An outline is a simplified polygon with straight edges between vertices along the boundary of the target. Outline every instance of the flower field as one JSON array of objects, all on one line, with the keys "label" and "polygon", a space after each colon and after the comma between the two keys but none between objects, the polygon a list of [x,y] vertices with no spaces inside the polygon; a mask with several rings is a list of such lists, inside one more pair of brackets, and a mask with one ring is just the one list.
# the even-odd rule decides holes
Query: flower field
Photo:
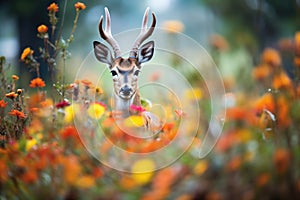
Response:
[{"label": "flower field", "polygon": [[[74,5],[75,13],[73,26],[70,35],[64,36],[57,13],[62,12],[63,5],[52,3],[46,8],[50,21],[37,25],[37,40],[42,40],[44,45],[37,49],[25,48],[18,59],[34,75],[28,85],[21,85],[22,74],[10,74],[9,65],[3,55],[0,59],[1,82],[0,100],[0,199],[143,199],[167,199],[186,200],[199,199],[212,200],[235,199],[296,199],[300,194],[300,32],[296,32],[293,38],[278,41],[278,47],[266,47],[257,57],[259,64],[251,69],[251,80],[247,80],[255,87],[233,89],[238,77],[233,80],[224,80],[226,112],[222,134],[207,156],[200,159],[197,153],[203,142],[210,117],[210,95],[204,81],[196,78],[190,73],[187,78],[192,83],[194,89],[181,92],[183,96],[179,103],[171,94],[161,97],[163,112],[159,109],[155,110],[153,99],[142,99],[142,106],[131,105],[130,109],[133,114],[120,122],[117,117],[119,113],[112,108],[107,89],[93,82],[87,77],[70,83],[66,81],[68,65],[66,61],[74,59],[68,52],[70,44],[76,43],[75,35],[78,20],[87,7],[84,3],[78,2]],[[141,113],[149,110],[164,118],[163,127],[154,133],[144,131],[144,120]],[[230,46],[221,35],[211,36],[210,46],[215,56],[219,55]],[[171,35],[183,30],[183,25],[176,21],[169,24]],[[188,106],[200,106],[201,118],[196,125],[193,120],[197,115]],[[288,57],[293,63],[293,70],[287,71],[282,60]],[[49,80],[44,80],[40,69],[42,64],[47,66]],[[148,77],[153,82],[158,80],[160,75],[155,73]],[[170,65],[181,68],[175,57]],[[156,152],[168,146],[167,151],[162,155]],[[185,120],[187,124],[183,130],[181,125]],[[132,159],[133,154],[144,156]],[[139,136],[146,134],[146,139]],[[195,133],[194,128],[200,126]],[[178,142],[179,131],[181,135]],[[118,154],[119,149],[124,150]],[[150,154],[157,156],[146,156]]]}]

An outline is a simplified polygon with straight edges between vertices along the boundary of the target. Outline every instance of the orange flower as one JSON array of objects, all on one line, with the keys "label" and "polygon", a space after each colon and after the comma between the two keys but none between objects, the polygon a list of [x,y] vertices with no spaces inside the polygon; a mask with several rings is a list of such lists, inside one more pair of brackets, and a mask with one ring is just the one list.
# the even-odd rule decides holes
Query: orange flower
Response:
[{"label": "orange flower", "polygon": [[252,69],[252,77],[257,80],[262,80],[269,76],[271,72],[271,70],[269,66],[270,65],[260,65]]},{"label": "orange flower", "polygon": [[40,78],[36,78],[32,80],[31,81],[29,86],[33,88],[38,87],[45,87],[45,82]]},{"label": "orange flower", "polygon": [[64,178],[67,183],[71,184],[75,184],[79,177],[81,173],[82,169],[77,157],[75,156],[70,156],[68,157],[64,157],[62,161],[64,169]]},{"label": "orange flower", "polygon": [[235,171],[239,169],[242,164],[242,160],[240,156],[235,156],[237,157],[232,158],[227,165],[227,170],[231,171]]},{"label": "orange flower", "polygon": [[18,95],[18,94],[14,92],[9,92],[11,93],[7,93],[5,96],[8,98],[13,99],[17,97]]},{"label": "orange flower", "polygon": [[11,110],[8,114],[14,116],[18,117],[16,118],[21,118],[22,119],[26,118],[26,116],[23,112],[13,109],[15,110]]},{"label": "orange flower", "polygon": [[6,107],[8,103],[3,100],[1,100],[0,103],[0,108],[5,108]]},{"label": "orange flower", "polygon": [[21,55],[21,59],[23,62],[26,58],[34,53],[34,51],[29,48],[31,47],[28,47],[24,49]]},{"label": "orange flower", "polygon": [[47,32],[48,31],[48,27],[45,25],[43,24],[39,26],[38,26],[37,30],[39,34],[40,32],[42,34]]},{"label": "orange flower", "polygon": [[0,177],[0,182],[5,182],[8,178],[8,171],[9,171],[7,166],[5,162],[0,162],[0,172],[1,170]]},{"label": "orange flower", "polygon": [[86,5],[84,3],[78,2],[74,5],[77,11],[79,10],[83,10],[86,9]]},{"label": "orange flower", "polygon": [[228,49],[228,43],[224,37],[218,34],[214,34],[210,36],[210,45],[214,48],[218,50],[223,51]]},{"label": "orange flower", "polygon": [[259,175],[256,180],[256,184],[261,187],[265,185],[269,182],[270,178],[270,174],[266,173],[262,173],[264,174]]},{"label": "orange flower", "polygon": [[178,169],[176,169],[176,170],[170,167],[168,168],[163,169],[160,171],[158,171],[156,175],[153,179],[152,185],[154,189],[166,189],[170,187],[173,184],[177,177],[179,173]]},{"label": "orange flower", "polygon": [[81,80],[81,84],[82,83],[86,86],[90,87],[92,84],[92,82],[88,80]]},{"label": "orange flower", "polygon": [[19,80],[19,77],[16,75],[12,75],[12,79],[15,80]]},{"label": "orange flower", "polygon": [[183,31],[184,30],[184,26],[182,22],[174,20],[169,20],[171,21],[167,21],[163,22],[163,25],[162,25],[164,29],[170,33],[179,33]]},{"label": "orange flower", "polygon": [[76,128],[72,126],[68,126],[64,128],[61,132],[61,136],[63,139],[72,138],[76,140],[74,141],[80,142],[80,138],[79,136]]},{"label": "orange flower", "polygon": [[273,84],[272,84],[275,89],[288,88],[290,87],[292,83],[290,79],[286,73],[284,72],[280,72],[279,74],[275,75],[274,79],[273,80]]},{"label": "orange flower", "polygon": [[214,200],[220,200],[224,199],[222,195],[216,191],[212,191],[210,192],[206,195],[205,199]]},{"label": "orange flower", "polygon": [[295,36],[294,40],[295,38],[295,46],[296,54],[299,55],[300,55],[300,31],[298,32],[296,32]]},{"label": "orange flower", "polygon": [[103,91],[100,87],[96,87],[95,92],[96,90],[96,94],[103,94]]},{"label": "orange flower", "polygon": [[95,178],[93,176],[89,175],[86,175],[79,177],[77,181],[76,182],[76,186],[83,189],[87,189],[93,187],[95,184]]},{"label": "orange flower", "polygon": [[296,57],[295,56],[294,61],[295,66],[300,67],[300,57]]},{"label": "orange flower", "polygon": [[37,112],[39,109],[36,107],[32,107],[34,108],[30,108],[30,112],[35,113],[33,112]]},{"label": "orange flower", "polygon": [[259,99],[258,100],[255,104],[255,108],[258,113],[260,113],[265,109],[273,113],[274,113],[275,109],[275,104],[273,96],[271,93],[267,93],[264,95]]},{"label": "orange flower", "polygon": [[36,180],[37,182],[38,176],[35,170],[28,170],[28,171],[24,173],[21,177],[22,180],[26,183],[34,183]]},{"label": "orange flower", "polygon": [[231,107],[233,108],[228,108],[226,111],[226,119],[235,120],[245,120],[245,119],[249,113],[250,112],[246,109],[241,107]]},{"label": "orange flower", "polygon": [[273,156],[273,161],[276,169],[278,173],[285,173],[290,165],[290,154],[288,150],[281,148],[280,148],[276,150]]},{"label": "orange flower", "polygon": [[262,63],[270,65],[276,67],[280,65],[281,65],[281,58],[278,52],[274,49],[270,48],[267,48],[263,51],[262,56]]},{"label": "orange flower", "polygon": [[290,115],[289,113],[290,109],[289,107],[289,103],[286,98],[282,95],[278,97],[277,102],[277,109],[278,107],[277,114],[278,126],[282,128],[284,127],[288,127],[290,125],[291,121]]},{"label": "orange flower", "polygon": [[100,169],[102,168],[96,167],[95,167],[92,172],[92,174],[95,178],[99,178],[103,176],[104,174],[104,172]]},{"label": "orange flower", "polygon": [[48,11],[53,12],[58,12],[59,8],[57,4],[55,3],[53,3],[49,5],[47,9]]}]

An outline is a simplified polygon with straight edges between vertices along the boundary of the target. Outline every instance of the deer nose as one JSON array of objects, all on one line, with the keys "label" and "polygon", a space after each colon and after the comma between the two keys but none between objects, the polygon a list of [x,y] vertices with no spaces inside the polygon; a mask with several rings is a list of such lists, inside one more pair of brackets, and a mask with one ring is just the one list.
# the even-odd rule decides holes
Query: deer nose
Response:
[{"label": "deer nose", "polygon": [[124,87],[122,87],[120,91],[123,95],[128,96],[132,90],[133,89],[129,88],[126,84]]}]

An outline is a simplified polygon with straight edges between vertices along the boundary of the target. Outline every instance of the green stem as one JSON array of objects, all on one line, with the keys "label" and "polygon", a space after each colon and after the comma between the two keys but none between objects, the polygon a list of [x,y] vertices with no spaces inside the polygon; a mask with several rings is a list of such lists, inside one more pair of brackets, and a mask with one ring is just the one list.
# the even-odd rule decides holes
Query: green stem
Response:
[{"label": "green stem", "polygon": [[77,26],[77,24],[79,16],[80,11],[78,10],[76,10],[76,16],[75,17],[73,26],[69,39],[72,37],[73,37],[73,35]]},{"label": "green stem", "polygon": [[0,57],[0,71],[2,76],[1,79],[2,86],[1,87],[1,95],[4,95],[5,94],[6,82],[4,70],[5,58],[6,57]]},{"label": "green stem", "polygon": [[[57,40],[57,44],[59,43],[62,33],[64,22],[66,10],[68,0],[65,0],[65,4],[64,5],[62,18],[60,27],[57,39],[56,42]],[[53,57],[56,58],[57,55],[59,51],[57,50],[56,50]]]},{"label": "green stem", "polygon": [[63,65],[62,80],[62,97],[64,101],[65,98],[65,75],[66,61],[66,49],[63,49]]},{"label": "green stem", "polygon": [[36,71],[38,79],[40,77],[39,64],[37,63],[35,63]]}]

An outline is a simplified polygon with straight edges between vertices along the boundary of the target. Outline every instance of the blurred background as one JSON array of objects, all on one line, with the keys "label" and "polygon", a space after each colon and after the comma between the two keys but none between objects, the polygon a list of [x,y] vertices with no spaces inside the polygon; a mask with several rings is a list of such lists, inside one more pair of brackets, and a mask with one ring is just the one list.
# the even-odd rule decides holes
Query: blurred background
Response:
[{"label": "blurred background", "polygon": [[[78,61],[82,60],[92,49],[92,41],[99,39],[97,27],[100,16],[103,14],[105,6],[109,8],[112,16],[112,30],[113,34],[132,29],[139,28],[141,23],[141,17],[146,7],[150,6],[151,10],[156,13],[158,20],[158,27],[162,27],[166,25],[166,21],[175,20],[183,25],[182,32],[195,40],[207,49],[214,47],[226,49],[226,51],[214,61],[220,66],[224,77],[239,73],[243,69],[248,69],[259,62],[259,55],[265,46],[279,48],[278,40],[282,38],[292,38],[296,30],[300,28],[300,0],[229,0],[225,1],[209,0],[145,0],[147,1],[133,0],[129,1],[125,0],[117,1],[100,0],[98,1],[86,1],[87,9],[81,14],[75,36],[76,42],[72,43],[70,47],[70,51],[72,55],[73,65],[78,65]],[[0,55],[6,56],[7,62],[12,64],[14,70],[21,70],[21,73],[27,73],[26,69],[23,71],[19,60],[22,50],[29,45],[33,49],[37,49],[42,44],[42,40],[35,37],[37,33],[36,28],[41,24],[49,25],[46,7],[53,1],[45,0],[34,0],[30,1],[22,0],[1,0],[0,15],[2,26],[0,30]],[[63,34],[68,35],[71,31],[75,14],[74,6],[75,0],[69,0],[66,8],[67,12],[65,18]],[[60,5],[60,11],[63,11],[63,1],[57,1]],[[289,67],[289,63],[284,66]]]}]

